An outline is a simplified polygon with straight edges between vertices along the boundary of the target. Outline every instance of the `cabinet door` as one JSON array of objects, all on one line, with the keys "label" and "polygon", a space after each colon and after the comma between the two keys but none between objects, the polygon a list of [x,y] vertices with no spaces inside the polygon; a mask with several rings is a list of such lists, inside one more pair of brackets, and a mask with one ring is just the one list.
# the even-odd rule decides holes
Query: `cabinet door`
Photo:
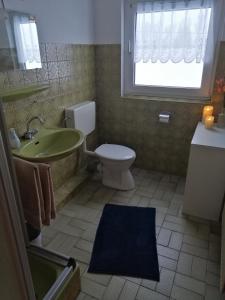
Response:
[{"label": "cabinet door", "polygon": [[220,275],[221,273],[220,280],[220,286],[221,292],[223,292],[225,285],[225,207],[223,208],[222,219],[222,233],[221,250],[221,265]]},{"label": "cabinet door", "polygon": [[195,216],[210,220],[219,221],[222,205],[225,186],[225,152],[223,149],[201,146],[192,145],[190,153],[187,177],[186,182],[184,198],[184,205],[183,212]]}]

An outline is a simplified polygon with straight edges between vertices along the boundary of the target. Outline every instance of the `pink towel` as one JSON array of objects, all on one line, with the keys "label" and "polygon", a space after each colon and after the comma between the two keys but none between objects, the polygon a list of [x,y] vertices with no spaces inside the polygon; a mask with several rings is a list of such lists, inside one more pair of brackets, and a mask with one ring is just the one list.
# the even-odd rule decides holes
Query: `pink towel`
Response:
[{"label": "pink towel", "polygon": [[35,228],[41,229],[41,225],[50,225],[50,219],[56,217],[55,209],[53,189],[50,167],[49,165],[29,162],[18,158],[14,158],[15,167],[19,186],[22,203],[23,205],[25,218],[27,222]]},{"label": "pink towel", "polygon": [[50,165],[46,164],[43,164],[39,163],[38,166],[40,175],[44,204],[44,209],[45,215],[42,220],[43,225],[50,225],[50,220],[55,218],[56,216],[55,204],[54,199],[53,185]]}]

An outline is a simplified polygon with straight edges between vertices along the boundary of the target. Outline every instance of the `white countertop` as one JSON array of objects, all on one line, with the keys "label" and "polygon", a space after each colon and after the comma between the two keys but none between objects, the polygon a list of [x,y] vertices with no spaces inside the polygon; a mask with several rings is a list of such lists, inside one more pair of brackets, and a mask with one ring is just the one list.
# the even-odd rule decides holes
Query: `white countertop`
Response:
[{"label": "white countertop", "polygon": [[192,145],[196,145],[212,147],[219,148],[224,148],[225,150],[225,128],[219,128],[214,125],[215,126],[211,129],[206,129],[203,123],[201,122],[199,122],[197,126],[191,143]]}]

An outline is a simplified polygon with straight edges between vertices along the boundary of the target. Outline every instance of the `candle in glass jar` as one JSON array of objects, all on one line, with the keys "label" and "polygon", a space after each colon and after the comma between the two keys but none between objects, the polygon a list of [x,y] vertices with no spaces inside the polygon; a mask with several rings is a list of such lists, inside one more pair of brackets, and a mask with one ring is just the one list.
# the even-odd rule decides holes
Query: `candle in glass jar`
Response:
[{"label": "candle in glass jar", "polygon": [[202,119],[203,124],[205,122],[205,118],[208,116],[212,116],[213,110],[213,106],[209,105],[205,106],[204,106],[203,110]]},{"label": "candle in glass jar", "polygon": [[214,121],[214,116],[206,116],[205,119],[204,123],[205,121],[205,128],[209,129],[213,127]]}]

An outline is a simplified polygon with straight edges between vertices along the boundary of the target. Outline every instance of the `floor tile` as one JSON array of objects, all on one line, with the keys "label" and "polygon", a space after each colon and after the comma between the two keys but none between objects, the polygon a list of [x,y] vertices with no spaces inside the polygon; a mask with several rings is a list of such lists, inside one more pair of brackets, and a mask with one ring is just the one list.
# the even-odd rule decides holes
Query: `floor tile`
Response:
[{"label": "floor tile", "polygon": [[94,297],[94,298],[101,299],[102,299],[105,289],[105,287],[99,284],[84,277],[82,277],[81,282],[81,291],[84,292],[84,293]]},{"label": "floor tile", "polygon": [[193,256],[188,254],[184,253],[181,252],[178,260],[177,271],[178,272],[182,274],[189,275],[191,275],[192,270],[192,266]]},{"label": "floor tile", "polygon": [[[175,285],[173,285],[172,291],[171,295],[172,299],[177,300],[203,300],[204,298],[204,297],[189,290],[179,287]],[[209,299],[212,300],[213,300],[213,298]]]},{"label": "floor tile", "polygon": [[144,279],[141,281],[141,286],[143,286],[150,289],[155,290],[157,283],[158,282],[150,280]]},{"label": "floor tile", "polygon": [[180,287],[182,287],[188,290],[190,290],[203,296],[204,296],[205,292],[205,283],[202,282],[187,276],[177,273],[176,273],[175,277],[174,284]]},{"label": "floor tile", "polygon": [[167,246],[169,243],[171,235],[171,231],[163,228],[161,228],[161,229],[158,236],[157,241],[158,244],[165,246]]},{"label": "floor tile", "polygon": [[182,245],[183,238],[183,234],[176,232],[172,232],[171,239],[170,237],[169,247],[176,250],[180,250]]},{"label": "floor tile", "polygon": [[105,300],[114,300],[118,299],[120,295],[125,284],[125,280],[116,276],[113,276],[108,286],[105,291],[103,298]]},{"label": "floor tile", "polygon": [[183,243],[181,250],[182,251],[186,253],[192,254],[192,255],[207,259],[208,257],[208,251],[207,249],[198,247]]},{"label": "floor tile", "polygon": [[206,276],[206,272],[207,262],[206,260],[198,257],[193,257],[192,268],[192,270],[191,275],[196,279],[200,280],[205,281]]},{"label": "floor tile", "polygon": [[170,249],[170,248],[159,245],[157,247],[158,250],[158,254],[172,259],[177,260],[178,260],[179,254],[179,252],[173,249]]},{"label": "floor tile", "polygon": [[[103,186],[97,177],[93,180],[88,181],[80,192],[58,212],[56,220],[52,222],[51,226],[45,226],[42,231],[44,247],[58,251],[65,255],[75,257],[80,267],[82,287],[78,300],[110,299],[115,300],[146,300],[221,300],[222,297],[219,292],[220,260],[220,227],[207,221],[182,215],[183,197],[185,179],[179,177],[161,173],[134,168],[136,189],[129,191],[118,191]],[[119,205],[126,205],[148,207],[156,207],[156,231],[159,267],[160,271],[160,282],[139,278],[128,277],[89,273],[87,272],[96,232],[104,205],[112,201]]]},{"label": "floor tile", "polygon": [[159,293],[143,287],[140,287],[137,294],[136,299],[139,300],[168,300],[170,299],[166,296]]},{"label": "floor tile", "polygon": [[164,256],[158,255],[159,266],[162,267],[166,268],[170,270],[175,271],[177,266],[177,261]]},{"label": "floor tile", "polygon": [[219,289],[215,287],[208,285],[206,287],[206,293],[205,300],[215,300],[213,299],[220,300],[224,300],[224,295],[221,295]]},{"label": "floor tile", "polygon": [[160,281],[157,285],[156,290],[157,291],[167,296],[170,296],[173,284],[175,273],[175,272],[166,269],[162,269],[160,273]]},{"label": "floor tile", "polygon": [[119,300],[135,300],[137,292],[139,287],[138,285],[131,282],[127,281],[123,287],[122,291],[119,297]]}]

